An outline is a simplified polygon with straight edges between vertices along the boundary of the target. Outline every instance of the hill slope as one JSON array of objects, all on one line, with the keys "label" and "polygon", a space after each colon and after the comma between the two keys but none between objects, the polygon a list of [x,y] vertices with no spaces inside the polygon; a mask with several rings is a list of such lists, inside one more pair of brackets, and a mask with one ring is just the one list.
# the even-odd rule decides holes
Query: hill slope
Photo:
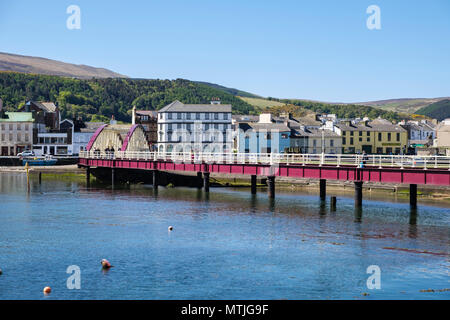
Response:
[{"label": "hill slope", "polygon": [[0,71],[7,71],[38,74],[63,76],[72,77],[83,79],[98,78],[125,78],[125,76],[103,68],[99,68],[83,65],[77,65],[58,61],[44,58],[19,55],[14,54],[2,53],[0,51]]},{"label": "hill slope", "polygon": [[403,98],[401,99],[394,99],[374,101],[366,102],[361,102],[357,104],[370,106],[378,108],[385,110],[412,114],[416,112],[416,111],[429,105],[441,101],[446,98]]},{"label": "hill slope", "polygon": [[245,97],[250,98],[261,98],[260,96],[244,91],[238,89],[232,88],[230,88],[216,84],[207,82],[195,81],[197,83],[209,86],[215,89],[218,89],[231,94],[235,96]]},{"label": "hill slope", "polygon": [[15,110],[27,100],[48,101],[58,102],[60,107],[63,118],[81,117],[85,120],[102,121],[108,121],[113,114],[117,120],[126,121],[131,121],[131,111],[133,104],[139,109],[156,110],[176,100],[186,103],[208,103],[214,97],[220,98],[223,103],[232,104],[234,113],[251,114],[256,112],[253,107],[240,99],[226,92],[201,84],[182,79],[172,80],[154,80],[118,78],[96,79],[75,79],[63,77],[42,75],[32,75],[20,73],[0,72],[0,95],[7,110],[11,111]]},{"label": "hill slope", "polygon": [[432,104],[431,104],[416,111],[416,114],[424,115],[428,117],[437,119],[437,120],[441,121],[447,118],[450,118],[450,99],[445,99]]}]

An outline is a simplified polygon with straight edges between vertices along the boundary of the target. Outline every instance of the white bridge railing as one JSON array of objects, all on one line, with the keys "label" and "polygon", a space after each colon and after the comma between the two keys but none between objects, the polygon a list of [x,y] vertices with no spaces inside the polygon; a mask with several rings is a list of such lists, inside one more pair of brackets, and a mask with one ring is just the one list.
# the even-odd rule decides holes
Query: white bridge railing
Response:
[{"label": "white bridge railing", "polygon": [[199,153],[179,152],[175,153],[143,152],[117,151],[110,152],[96,151],[82,151],[79,156],[80,158],[99,159],[117,159],[140,160],[159,160],[170,161],[180,163],[206,163],[210,164],[217,163],[264,164],[274,165],[281,164],[310,165],[310,164],[319,165],[348,166],[365,167],[384,167],[436,169],[446,169],[450,170],[450,156],[424,156],[402,155],[368,155],[346,154],[289,154],[259,153]]}]

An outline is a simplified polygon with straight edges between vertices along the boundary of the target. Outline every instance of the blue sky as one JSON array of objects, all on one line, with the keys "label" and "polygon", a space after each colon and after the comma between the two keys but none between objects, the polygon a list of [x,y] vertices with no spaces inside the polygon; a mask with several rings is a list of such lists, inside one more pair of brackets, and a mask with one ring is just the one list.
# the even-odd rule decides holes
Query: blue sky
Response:
[{"label": "blue sky", "polygon": [[[450,0],[415,1],[397,0],[364,0],[270,1],[238,0],[219,1],[211,0],[86,1],[82,0],[34,1],[0,1],[0,51],[5,52],[44,57],[73,63],[104,67],[131,77],[169,79],[181,78],[211,82],[248,91],[264,96],[284,98],[301,98],[335,102],[351,102],[408,97],[435,97],[450,96]],[[381,30],[370,30],[366,27],[367,7],[374,4],[381,8]],[[66,29],[67,7],[74,4],[81,8],[81,30]]]}]

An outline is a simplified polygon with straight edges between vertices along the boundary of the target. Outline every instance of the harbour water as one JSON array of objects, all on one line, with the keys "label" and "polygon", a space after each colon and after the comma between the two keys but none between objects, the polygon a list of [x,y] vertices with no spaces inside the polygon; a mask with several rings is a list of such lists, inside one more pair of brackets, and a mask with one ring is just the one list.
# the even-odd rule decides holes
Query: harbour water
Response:
[{"label": "harbour water", "polygon": [[[321,204],[318,195],[277,192],[276,200],[270,200],[263,191],[253,197],[247,189],[212,188],[209,195],[198,189],[160,187],[156,194],[150,186],[133,186],[129,189],[87,188],[83,181],[44,178],[41,185],[37,179],[32,179],[29,193],[24,173],[0,173],[0,268],[4,271],[0,278],[0,299],[450,299],[449,283],[450,205],[419,205],[418,211],[412,213],[408,203],[388,199],[384,201],[364,200],[362,210],[355,210],[352,197],[338,196],[336,211],[330,211],[329,203]],[[68,270],[72,264],[81,269],[81,289],[67,289]],[[380,268],[380,289],[369,289],[367,268],[373,264]],[[115,266],[108,271],[102,271],[100,261],[105,257]],[[41,291],[46,286],[52,287],[52,293],[46,297]]]}]

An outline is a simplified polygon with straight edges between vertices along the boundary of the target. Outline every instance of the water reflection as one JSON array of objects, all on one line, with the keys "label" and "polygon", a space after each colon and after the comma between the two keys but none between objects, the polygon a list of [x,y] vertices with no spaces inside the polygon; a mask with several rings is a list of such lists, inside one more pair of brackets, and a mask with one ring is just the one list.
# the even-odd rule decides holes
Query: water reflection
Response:
[{"label": "water reflection", "polygon": [[355,206],[354,211],[354,222],[359,223],[363,222],[362,221],[362,218],[363,210],[362,206]]},{"label": "water reflection", "polygon": [[[160,187],[158,192],[149,185],[134,185],[129,189],[85,188],[84,182],[80,182],[43,179],[41,186],[32,180],[30,195],[26,190],[26,177],[18,175],[0,175],[0,199],[2,206],[0,217],[0,254],[3,269],[18,270],[25,260],[41,261],[36,266],[36,274],[18,273],[8,278],[2,278],[2,287],[12,288],[7,291],[0,290],[0,298],[26,298],[35,299],[33,285],[37,276],[51,280],[55,287],[53,297],[63,298],[188,299],[203,298],[218,299],[276,299],[353,298],[365,290],[366,268],[372,264],[382,264],[382,270],[390,270],[383,279],[384,289],[370,294],[370,298],[421,298],[420,288],[437,288],[448,279],[448,256],[427,254],[421,252],[443,253],[448,252],[450,218],[447,209],[421,206],[419,220],[417,210],[410,210],[408,205],[378,201],[364,201],[362,208],[355,208],[353,198],[340,196],[338,213],[329,215],[328,202],[319,202],[317,194],[278,192],[275,199],[269,199],[265,193],[251,195],[250,190],[217,188],[212,188],[210,193],[195,189]],[[65,270],[68,261],[78,264],[85,271],[82,297],[65,289],[65,281],[58,270]],[[117,262],[117,269],[108,275],[108,290],[98,290],[106,285],[99,277],[97,260],[106,256]],[[408,290],[408,296],[399,296],[400,290]],[[175,231],[168,234],[168,225],[173,225]],[[40,287],[37,298],[43,297]],[[123,283],[127,283],[127,290],[123,290]]]},{"label": "water reflection", "polygon": [[410,208],[409,227],[409,237],[412,238],[416,239],[417,237],[417,212],[417,206],[411,206]]}]

